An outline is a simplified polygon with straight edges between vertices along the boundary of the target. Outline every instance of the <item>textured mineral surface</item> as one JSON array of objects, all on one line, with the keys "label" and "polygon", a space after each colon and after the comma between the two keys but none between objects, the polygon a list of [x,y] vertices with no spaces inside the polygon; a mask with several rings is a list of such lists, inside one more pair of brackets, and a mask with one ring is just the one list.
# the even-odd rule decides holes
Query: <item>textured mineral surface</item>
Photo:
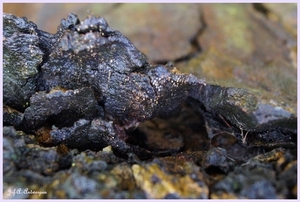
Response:
[{"label": "textured mineral surface", "polygon": [[[3,13],[3,197],[11,199],[220,199],[276,199],[297,198],[297,130],[296,95],[295,36],[293,18],[283,14],[282,8],[290,14],[296,9],[290,4],[284,4],[280,7],[270,4],[151,4],[106,4],[96,13],[106,13],[105,19],[94,14],[82,19],[72,13],[54,25],[60,24],[54,34],[44,31],[35,23],[11,14]],[[122,32],[112,28],[119,28]]]}]

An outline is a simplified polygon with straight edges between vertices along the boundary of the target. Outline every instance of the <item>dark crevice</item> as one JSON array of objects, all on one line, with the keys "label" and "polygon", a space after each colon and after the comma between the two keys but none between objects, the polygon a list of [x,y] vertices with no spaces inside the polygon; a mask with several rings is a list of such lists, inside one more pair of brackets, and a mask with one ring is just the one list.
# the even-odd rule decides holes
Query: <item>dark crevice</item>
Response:
[{"label": "dark crevice", "polygon": [[[205,30],[206,30],[207,26],[206,22],[204,18],[204,15],[201,13],[199,18],[201,26],[200,27],[196,33],[190,38],[189,42],[192,48],[191,52],[186,55],[183,56],[178,58],[171,62],[175,63],[186,61],[187,61],[197,56],[198,56],[198,54],[202,52],[202,48],[198,41],[199,36],[201,36]],[[161,64],[165,64],[169,62],[168,60],[157,60],[152,63]]]},{"label": "dark crevice", "polygon": [[132,145],[138,146],[143,148],[148,149],[147,146],[146,141],[147,143],[147,136],[137,128],[133,130],[127,130],[126,133],[128,136],[127,140],[125,141],[128,143]]},{"label": "dark crevice", "polygon": [[264,16],[268,17],[268,16],[271,12],[268,8],[267,9],[263,3],[254,3],[252,4],[254,9],[259,12],[263,14]]}]

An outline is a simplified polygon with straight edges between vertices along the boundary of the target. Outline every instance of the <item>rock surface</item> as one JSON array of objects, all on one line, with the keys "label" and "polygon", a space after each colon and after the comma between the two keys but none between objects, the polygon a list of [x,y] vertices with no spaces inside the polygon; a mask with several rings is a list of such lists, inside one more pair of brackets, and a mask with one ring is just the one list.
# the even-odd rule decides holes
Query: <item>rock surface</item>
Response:
[{"label": "rock surface", "polygon": [[[102,6],[82,4],[83,14],[71,4],[48,4],[64,10],[63,15],[55,21],[51,15],[52,34],[42,31],[49,29],[12,15],[4,15],[4,65],[3,74],[4,90],[3,127],[4,198],[46,198],[50,199],[91,198],[200,198],[204,199],[235,198],[249,199],[272,198],[284,199],[297,197],[297,146],[296,83],[296,30],[293,4],[175,4],[98,4]],[[55,31],[58,23],[68,12],[76,12],[84,17],[89,6],[96,17],[99,12],[109,23],[109,28],[101,19],[91,16],[78,25],[78,18],[71,15]],[[195,76],[178,72],[171,63],[164,65],[153,65],[161,62],[165,64],[170,60],[183,72],[193,73]],[[37,13],[38,18],[28,17],[34,22],[40,22],[44,17]],[[43,12],[44,4],[31,4]],[[206,78],[206,85],[198,78]],[[184,190],[181,184],[188,184]],[[116,27],[120,32],[112,30]]]}]

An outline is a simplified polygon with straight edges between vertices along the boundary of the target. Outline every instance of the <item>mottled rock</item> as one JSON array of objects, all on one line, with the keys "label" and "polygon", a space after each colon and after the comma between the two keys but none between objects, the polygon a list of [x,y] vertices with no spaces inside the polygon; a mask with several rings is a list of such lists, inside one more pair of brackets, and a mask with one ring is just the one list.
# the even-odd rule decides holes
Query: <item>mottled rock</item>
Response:
[{"label": "mottled rock", "polygon": [[4,20],[3,21],[4,28],[3,31],[3,35],[6,37],[10,37],[16,32],[24,33],[29,34],[34,34],[37,29],[37,25],[32,22],[28,21],[26,17],[21,18],[11,14],[5,13],[3,15]]},{"label": "mottled rock", "polygon": [[297,5],[293,3],[285,4],[276,3],[276,4],[269,3],[265,3],[261,5],[267,10],[266,15],[270,18],[275,21],[278,20],[281,22],[286,30],[291,33],[295,36],[297,32],[297,21],[294,17],[298,14],[297,13],[296,9]]},{"label": "mottled rock", "polygon": [[[113,27],[117,27],[122,33],[130,39],[141,52],[145,53],[150,62],[169,61],[174,61],[191,55],[198,50],[199,47],[194,42],[195,38],[199,32],[205,25],[202,23],[201,18],[202,13],[198,6],[201,4],[184,4],[180,3],[164,4],[153,3],[149,4],[142,3],[144,4],[121,4],[118,8],[113,10],[108,14],[105,17]],[[132,22],[135,22],[136,26],[132,27]],[[123,17],[125,14],[126,18]]]},{"label": "mottled rock", "polygon": [[16,110],[15,109],[8,106],[3,106],[3,125],[11,126],[12,125],[16,127],[20,125],[22,121],[23,117],[23,113],[20,112]]},{"label": "mottled rock", "polygon": [[132,191],[136,189],[138,189],[137,188],[134,177],[132,171],[131,167],[128,163],[124,162],[115,166],[111,171],[112,174],[114,174],[119,182],[121,189],[126,190]]},{"label": "mottled rock", "polygon": [[[43,148],[37,145],[37,142],[31,139],[30,136],[21,133],[10,127],[4,127],[4,163],[5,178],[7,182],[11,182],[15,173],[18,173],[19,178],[24,174],[21,170],[29,170],[35,174],[47,175],[51,175],[55,172],[58,171],[63,163],[61,160],[67,160],[56,152],[55,148]],[[32,176],[30,173],[28,177]],[[41,176],[40,180],[43,178]]]},{"label": "mottled rock", "polygon": [[[212,82],[205,85],[203,81],[194,76],[178,72],[171,63],[164,65],[155,65],[148,62],[145,56],[125,36],[109,27],[105,20],[92,15],[81,22],[75,14],[70,14],[67,19],[63,19],[56,34],[50,34],[38,29],[34,23],[9,15],[4,15],[6,28],[4,42],[9,38],[19,40],[23,44],[22,38],[34,41],[34,47],[41,51],[42,62],[30,63],[36,68],[24,67],[32,72],[21,77],[18,70],[12,76],[5,72],[6,78],[19,77],[33,79],[34,88],[25,96],[28,101],[8,99],[4,106],[4,124],[11,127],[5,127],[4,146],[4,186],[3,190],[5,198],[162,198],[170,199],[181,198],[297,198],[297,160],[297,119],[295,111],[295,71],[288,65],[292,63],[283,56],[289,47],[271,50],[268,59],[268,48],[262,47],[257,38],[250,38],[254,34],[264,32],[269,29],[276,35],[270,38],[293,42],[269,16],[250,6],[232,4],[231,7],[216,5],[204,11],[203,18],[190,20],[192,24],[196,21],[209,25],[194,36],[191,43],[183,40],[174,45],[187,44],[192,45],[196,52],[202,50],[202,54],[186,55],[185,48],[180,49],[185,56],[177,61],[190,60],[186,68],[193,64],[199,71],[199,78],[206,77]],[[10,192],[16,188],[48,191],[47,195],[29,194],[14,195]],[[247,23],[240,22],[234,27],[223,21],[230,19],[234,22],[236,14],[246,21],[250,21],[250,34]],[[211,23],[215,20],[208,17],[215,8],[217,11],[214,18],[224,20],[216,27]],[[212,32],[211,28],[220,29],[221,36],[211,41]],[[202,35],[207,39],[200,48],[194,37],[198,37],[200,44]],[[15,53],[10,51],[5,61],[14,64],[10,57]],[[124,4],[110,9],[120,9],[129,6]],[[174,30],[189,31],[177,25]],[[198,4],[191,12],[203,6],[211,6]],[[199,26],[187,26],[193,30],[198,30]],[[271,47],[283,45],[277,41]],[[9,48],[13,47],[13,41],[8,41]],[[287,103],[281,103],[279,98],[284,98]],[[221,43],[225,37],[227,44]],[[194,5],[185,5],[188,9]],[[164,26],[164,35],[168,27]],[[279,55],[278,59],[269,59]],[[237,37],[232,37],[231,30]],[[255,28],[263,28],[258,32]],[[29,133],[35,133],[35,138]]]},{"label": "mottled rock", "polygon": [[[268,14],[256,10],[254,4],[202,4],[203,18],[206,26],[202,33],[197,37],[202,50],[200,54],[188,61],[176,66],[180,71],[192,73],[197,76],[206,78],[207,83],[212,84],[229,87],[237,87],[256,91],[259,95],[265,99],[265,103],[272,104],[275,100],[277,106],[284,107],[295,114],[296,112],[296,103],[297,83],[295,63],[295,53],[296,39],[295,35],[290,34],[287,27],[282,25],[280,19],[288,18],[287,16],[294,15],[296,8],[293,4],[276,4],[268,5],[264,7],[268,10]],[[284,17],[280,15],[285,9],[290,11]],[[281,12],[273,10],[272,7],[277,7]]]},{"label": "mottled rock", "polygon": [[243,89],[228,87],[229,88],[206,84],[207,85],[196,91],[192,90],[189,96],[199,101],[198,103],[191,100],[192,103],[204,113],[205,120],[208,127],[207,130],[209,137],[212,138],[217,134],[221,132],[232,133],[244,144],[251,146],[263,146],[270,147],[286,145],[294,147],[297,139],[296,134],[297,129],[296,125],[297,119],[295,115],[286,110],[281,107],[269,105],[261,101],[257,95],[250,91]]},{"label": "mottled rock", "polygon": [[[156,163],[152,163],[145,166],[143,166],[136,164],[132,165],[133,174],[138,187],[145,191],[147,198],[153,199],[174,198],[188,199],[197,198],[208,198],[208,189],[205,185],[198,182],[194,179],[190,173],[173,175],[165,171]],[[186,167],[190,165],[185,164]]]},{"label": "mottled rock", "polygon": [[[250,159],[249,161],[236,168],[234,171],[229,173],[225,178],[217,183],[213,186],[212,191],[211,198],[215,199],[220,198],[233,198],[256,199],[268,199],[272,198],[276,199],[289,198],[291,197],[290,193],[286,192],[285,183],[292,182],[290,185],[293,186],[295,185],[295,180],[289,181],[291,180],[291,176],[295,176],[295,170],[292,169],[287,172],[290,174],[287,174],[285,179],[279,184],[275,182],[277,175],[281,176],[285,174],[280,169],[278,173],[273,170],[273,165],[282,161],[283,156],[287,156],[291,155],[290,150],[286,150],[278,148],[271,151],[267,153],[259,155]],[[293,163],[290,158],[289,162],[292,168]]]},{"label": "mottled rock", "polygon": [[[55,51],[51,53],[49,61],[42,66],[40,80],[44,82],[44,89],[48,91],[52,88],[58,86],[69,89],[76,89],[85,86],[91,86],[94,90],[99,99],[98,101],[102,103],[107,117],[126,125],[131,126],[138,122],[152,118],[156,116],[165,116],[175,112],[183,101],[187,98],[188,92],[192,87],[203,85],[203,81],[196,78],[191,75],[182,74],[175,70],[170,70],[166,67],[161,65],[152,66],[148,64],[144,55],[137,49],[133,45],[126,37],[119,32],[111,29],[103,18],[88,18],[85,22],[87,27],[79,27],[84,25],[75,25],[74,31],[67,31],[62,38],[61,42]],[[93,30],[92,26],[103,26],[100,32],[87,32],[82,30],[90,29]]]},{"label": "mottled rock", "polygon": [[18,110],[24,110],[28,105],[29,98],[36,92],[36,79],[38,72],[38,67],[42,61],[43,53],[38,46],[39,40],[38,36],[28,34],[24,34],[19,32],[16,32],[9,37],[4,38],[3,45],[3,99],[4,103]]},{"label": "mottled rock", "polygon": [[[118,174],[120,171],[118,167],[131,168],[119,162],[114,162],[115,166],[107,165],[112,162],[102,161],[106,158],[103,158],[105,154],[102,152],[98,152],[86,151],[79,154],[73,158],[73,162],[69,172],[60,172],[55,175],[52,182],[47,185],[48,194],[48,198],[58,198],[63,199],[74,198],[83,199],[81,198],[92,199],[102,198],[109,199],[136,198],[140,198],[143,194],[140,190],[136,189],[129,188],[124,184],[130,184],[130,182],[127,183],[126,180],[130,180],[125,176]],[[127,173],[123,169],[121,172]],[[127,172],[131,172],[131,171],[127,169]],[[131,178],[131,182],[135,183],[134,182]]]},{"label": "mottled rock", "polygon": [[99,110],[97,109],[99,108],[93,92],[91,88],[81,88],[83,89],[71,90],[66,90],[66,91],[58,89],[54,90],[49,93],[41,92],[37,93],[31,97],[30,102],[30,106],[25,110],[23,122],[27,129],[36,129],[47,123],[47,125],[57,127],[69,126],[75,121],[81,118],[91,118],[97,115]]},{"label": "mottled rock", "polygon": [[103,120],[99,118],[96,118],[91,121],[81,119],[74,123],[73,127],[65,127],[61,129],[54,129],[50,131],[49,140],[52,144],[57,145],[62,143],[66,145],[71,148],[77,148],[81,150],[89,149],[94,150],[99,150],[109,145],[113,147],[114,152],[121,156],[127,157],[130,153],[134,153],[138,154],[140,158],[148,158],[151,156],[151,152],[145,149],[135,146],[126,143],[121,137],[127,138],[125,132],[122,128],[116,128],[112,122]]},{"label": "mottled rock", "polygon": [[215,199],[233,198],[248,199],[276,199],[281,198],[277,195],[275,186],[274,185],[274,181],[275,175],[270,168],[258,167],[251,170],[244,168],[243,167],[244,171],[240,172],[230,173],[226,176],[224,180],[219,181],[212,189],[211,199]]},{"label": "mottled rock", "polygon": [[207,152],[206,156],[203,160],[202,165],[206,171],[207,172],[211,172],[215,173],[219,172],[223,173],[227,173],[232,170],[235,165],[235,164],[234,160],[228,157],[227,154],[226,150],[222,148],[218,148],[214,147]]},{"label": "mottled rock", "polygon": [[[111,144],[118,153],[124,153],[144,151],[125,144],[127,138],[126,130],[136,125],[140,122],[157,117],[169,117],[178,113],[184,101],[190,96],[199,102],[197,108],[203,112],[206,123],[211,128],[221,131],[233,132],[239,140],[246,144],[253,146],[263,145],[269,147],[284,145],[293,146],[296,137],[291,137],[295,131],[293,124],[287,125],[293,115],[287,111],[264,104],[258,103],[258,98],[245,89],[231,88],[225,88],[213,85],[206,85],[203,81],[191,75],[179,73],[176,69],[169,65],[152,65],[148,63],[145,57],[125,36],[109,27],[104,18],[91,16],[81,22],[75,14],[70,14],[67,20],[62,20],[57,33],[51,37],[57,40],[53,42],[42,40],[40,45],[46,53],[51,52],[42,66],[38,78],[39,90],[46,90],[32,96],[30,106],[25,111],[22,123],[26,129],[39,129],[47,131],[43,133],[42,143],[65,144],[72,147],[99,149]],[[106,123],[112,120],[110,128],[96,129],[95,135],[77,135],[90,131],[90,123],[100,123],[96,128]],[[166,150],[178,150],[184,145],[179,145]],[[41,38],[47,34],[35,29]],[[214,131],[208,131],[209,138],[213,137]],[[100,116],[100,121],[91,121]],[[103,132],[110,135],[96,135]],[[66,92],[58,89],[66,88]],[[150,154],[145,149],[144,154]],[[57,90],[50,91],[53,87]],[[274,144],[273,139],[277,140]],[[151,147],[155,150],[159,149]]]}]

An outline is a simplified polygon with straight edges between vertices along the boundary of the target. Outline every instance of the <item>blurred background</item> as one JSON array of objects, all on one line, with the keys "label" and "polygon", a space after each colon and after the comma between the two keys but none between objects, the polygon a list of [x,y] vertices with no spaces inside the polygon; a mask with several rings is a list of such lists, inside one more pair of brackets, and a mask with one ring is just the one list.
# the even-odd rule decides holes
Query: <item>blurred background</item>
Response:
[{"label": "blurred background", "polygon": [[40,29],[54,34],[62,18],[67,18],[68,14],[72,12],[78,15],[81,20],[90,15],[100,16],[106,19],[111,28],[118,30],[131,40],[138,49],[146,54],[151,63],[162,63],[173,62],[180,71],[194,74],[200,78],[205,78],[209,83],[250,89],[260,94],[271,102],[277,102],[291,106],[291,111],[296,110],[297,98],[297,4],[293,3],[280,4],[276,3],[240,4],[226,4],[222,3],[210,4],[182,4],[166,3],[153,4],[128,3],[118,4],[104,3],[90,4],[74,3],[62,4],[50,3],[40,4],[24,3],[20,4],[3,3],[3,12],[27,18],[37,24]]}]

